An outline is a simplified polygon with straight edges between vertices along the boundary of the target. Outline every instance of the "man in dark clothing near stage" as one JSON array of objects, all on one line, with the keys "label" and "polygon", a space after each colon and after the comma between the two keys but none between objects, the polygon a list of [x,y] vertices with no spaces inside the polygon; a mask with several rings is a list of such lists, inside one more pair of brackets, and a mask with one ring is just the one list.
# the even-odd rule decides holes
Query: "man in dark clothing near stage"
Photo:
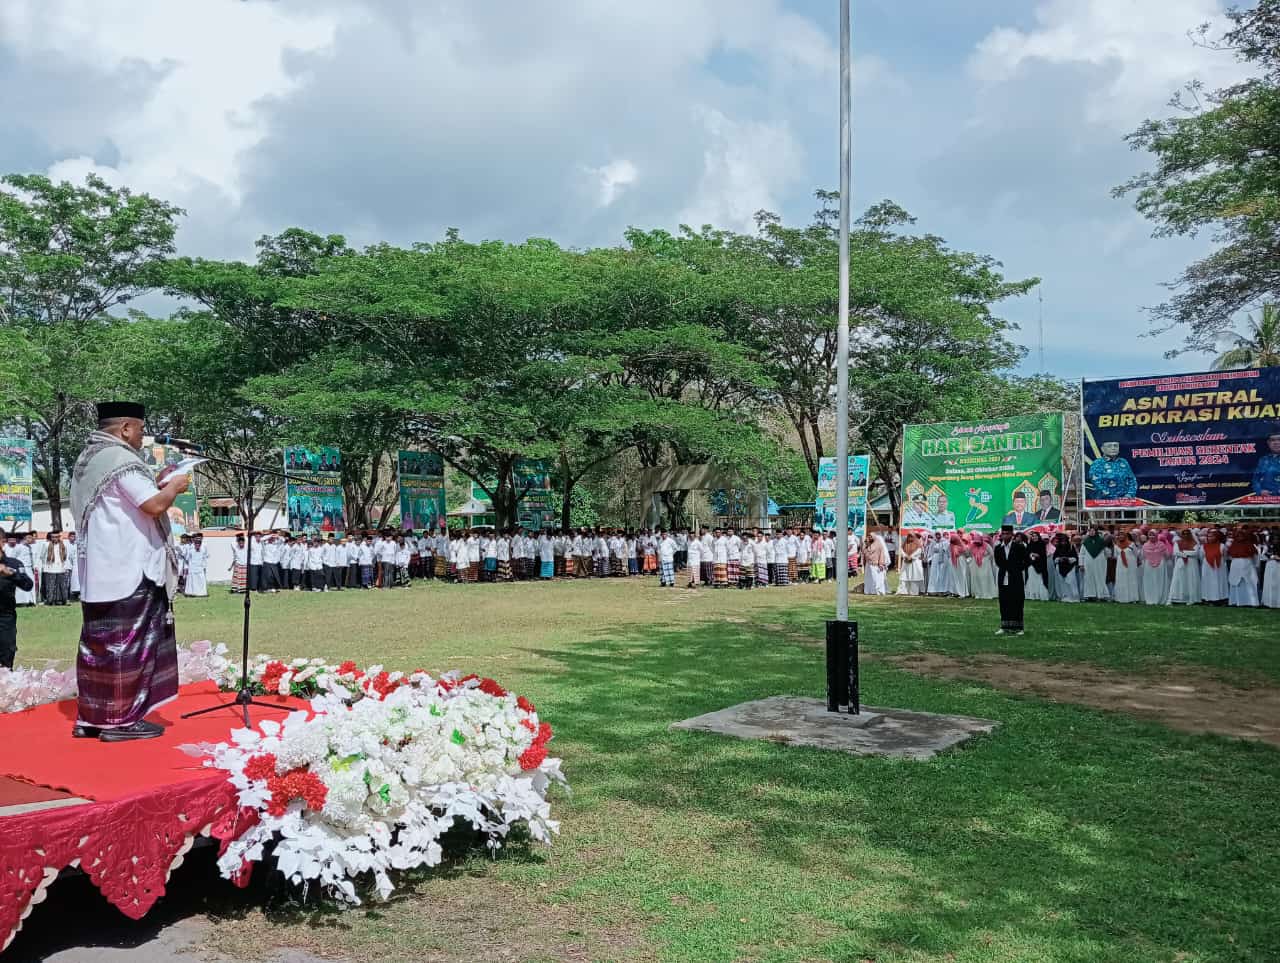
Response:
[{"label": "man in dark clothing near stage", "polygon": [[998,596],[1001,619],[1001,625],[997,633],[1023,635],[1024,629],[1025,581],[1029,558],[1026,543],[1016,540],[1012,525],[1002,525],[999,543],[994,550],[994,557],[997,569]]},{"label": "man in dark clothing near stage", "polygon": [[0,551],[0,667],[13,669],[16,657],[16,619],[15,590],[32,591],[33,583],[31,578],[20,561]]}]

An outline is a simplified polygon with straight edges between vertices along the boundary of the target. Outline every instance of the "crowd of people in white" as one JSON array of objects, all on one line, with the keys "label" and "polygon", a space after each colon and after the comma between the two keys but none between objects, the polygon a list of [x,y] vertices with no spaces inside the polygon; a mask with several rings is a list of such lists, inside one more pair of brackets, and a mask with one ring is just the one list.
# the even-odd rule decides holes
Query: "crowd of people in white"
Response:
[{"label": "crowd of people in white", "polygon": [[[1262,532],[1241,526],[1229,531],[1214,525],[1170,531],[1141,526],[1128,530],[1108,531],[1093,526],[1080,533],[1058,532],[1048,539],[1035,530],[1014,536],[1026,542],[1029,565],[1026,572],[1025,593],[1027,600],[1102,601],[1155,605],[1204,604],[1280,608],[1280,528]],[[898,558],[900,594],[994,599],[997,595],[992,539],[976,533],[951,532],[920,536],[906,532]]]},{"label": "crowd of people in white", "polygon": [[[836,577],[835,533],[789,528],[776,531],[686,530],[676,531],[585,528],[571,531],[473,530],[434,533],[387,530],[324,536],[297,536],[278,531],[236,536],[230,572],[232,592],[324,591],[404,587],[416,579],[444,579],[462,583],[658,575],[661,586],[675,586],[676,572],[686,572],[689,587],[749,588],[823,582]],[[1143,602],[1149,605],[1206,604],[1280,608],[1280,527],[1268,531],[1210,526],[1172,530],[1143,527],[1109,532],[1099,527],[1045,537],[1035,530],[1014,536],[1028,547],[1027,600]],[[850,531],[847,565],[851,574],[865,573],[865,594],[888,594],[888,571],[898,568],[898,594],[996,599],[997,586],[992,537],[962,532],[915,534],[871,531],[860,540]],[[79,596],[75,533],[51,533],[42,540],[31,534],[9,534],[3,553],[22,562],[35,583],[30,591],[16,591],[17,605],[63,605]],[[182,536],[178,550],[182,591],[199,598],[209,592],[209,550],[200,534]]]}]

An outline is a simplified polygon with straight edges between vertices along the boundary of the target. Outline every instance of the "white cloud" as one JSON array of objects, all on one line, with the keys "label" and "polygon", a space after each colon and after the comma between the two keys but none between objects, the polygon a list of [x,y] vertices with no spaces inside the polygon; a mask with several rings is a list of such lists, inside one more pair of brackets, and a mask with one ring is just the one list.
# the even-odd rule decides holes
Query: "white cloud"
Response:
[{"label": "white cloud", "polygon": [[1079,93],[1088,97],[1087,120],[1127,132],[1146,114],[1162,107],[1173,93],[1192,80],[1199,79],[1212,89],[1240,75],[1240,69],[1230,56],[1191,44],[1188,33],[1204,22],[1220,27],[1225,21],[1220,0],[1046,0],[1035,9],[1036,27],[1027,31],[1009,27],[995,28],[979,43],[969,64],[974,76],[987,86],[1013,81],[1022,69],[1032,64],[1075,65],[1104,68],[1110,73],[1107,82]]},{"label": "white cloud", "polygon": [[598,191],[598,204],[602,207],[607,207],[613,204],[624,190],[635,183],[639,173],[634,163],[626,158],[613,160],[603,166],[586,168],[588,175],[595,180]]},{"label": "white cloud", "polygon": [[778,210],[779,192],[803,175],[802,149],[785,124],[736,121],[715,110],[698,111],[698,118],[710,137],[703,155],[702,173],[695,196],[679,215],[680,222],[699,227],[706,224],[745,231],[753,229],[755,213],[761,209]]},{"label": "white cloud", "polygon": [[[78,179],[92,169],[114,183],[151,193],[188,209],[187,229],[194,226],[210,251],[244,253],[254,238],[249,235],[227,244],[241,194],[240,157],[267,133],[254,116],[252,106],[264,95],[285,93],[300,81],[284,69],[287,51],[321,49],[331,40],[333,23],[322,18],[284,14],[273,6],[222,0],[176,5],[166,0],[7,0],[0,8],[0,40],[25,62],[55,62],[65,71],[79,71],[84,78],[125,75],[147,78],[133,85],[126,100],[105,111],[73,90],[62,92],[62,130],[35,123],[57,160],[50,166],[51,177]],[[98,164],[84,152],[105,144],[115,156],[109,164]]]}]

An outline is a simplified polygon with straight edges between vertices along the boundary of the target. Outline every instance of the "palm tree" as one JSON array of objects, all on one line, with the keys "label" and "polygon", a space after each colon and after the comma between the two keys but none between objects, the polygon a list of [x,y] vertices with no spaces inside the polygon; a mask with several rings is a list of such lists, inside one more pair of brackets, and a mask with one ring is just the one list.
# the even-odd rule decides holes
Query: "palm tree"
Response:
[{"label": "palm tree", "polygon": [[1280,365],[1280,313],[1275,302],[1267,302],[1262,305],[1260,320],[1250,316],[1248,329],[1244,335],[1230,331],[1229,336],[1235,344],[1216,358],[1213,364],[1215,370],[1237,369]]}]

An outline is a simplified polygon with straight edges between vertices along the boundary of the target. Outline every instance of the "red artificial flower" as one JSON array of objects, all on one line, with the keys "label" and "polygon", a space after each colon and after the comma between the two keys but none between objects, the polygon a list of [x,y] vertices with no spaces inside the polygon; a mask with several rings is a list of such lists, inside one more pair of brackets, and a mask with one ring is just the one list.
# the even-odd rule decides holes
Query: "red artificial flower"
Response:
[{"label": "red artificial flower", "polygon": [[525,727],[531,732],[536,732],[537,728],[533,722],[526,718],[519,719],[519,724]]},{"label": "red artificial flower", "polygon": [[403,679],[397,680],[393,682],[390,678],[390,673],[385,670],[368,680],[366,690],[371,688],[381,700],[407,682]]},{"label": "red artificial flower", "polygon": [[524,696],[519,696],[517,699],[517,707],[526,712],[532,714],[536,712],[534,705]]},{"label": "red artificial flower", "polygon": [[553,738],[553,730],[549,723],[545,722],[540,722],[538,728],[537,734],[534,741],[534,746],[543,746]]},{"label": "red artificial flower", "polygon": [[442,692],[449,692],[455,687],[455,683],[451,680],[447,678],[441,678],[436,681],[437,688]]},{"label": "red artificial flower", "polygon": [[299,768],[290,771],[282,776],[275,776],[268,781],[268,789],[273,793],[267,807],[268,814],[276,817],[283,816],[289,803],[296,799],[302,799],[309,810],[321,811],[327,798],[327,788],[321,779],[310,770]]},{"label": "red artificial flower", "polygon": [[365,675],[357,666],[355,662],[351,660],[347,660],[340,664],[336,672],[340,675],[351,675],[357,679],[361,678]]},{"label": "red artificial flower", "polygon": [[281,678],[290,668],[284,663],[277,660],[266,664],[262,672],[261,683],[268,693],[273,693],[277,691]]},{"label": "red artificial flower", "polygon": [[546,759],[547,753],[545,746],[535,742],[536,743],[523,752],[519,757],[518,761],[522,770],[529,771],[539,768],[542,763]]},{"label": "red artificial flower", "polygon": [[486,677],[480,681],[479,690],[496,698],[500,698],[507,695],[507,691],[498,683],[494,680]]},{"label": "red artificial flower", "polygon": [[271,753],[251,757],[246,763],[244,769],[245,776],[252,780],[263,780],[273,778],[276,773],[276,757]]}]

